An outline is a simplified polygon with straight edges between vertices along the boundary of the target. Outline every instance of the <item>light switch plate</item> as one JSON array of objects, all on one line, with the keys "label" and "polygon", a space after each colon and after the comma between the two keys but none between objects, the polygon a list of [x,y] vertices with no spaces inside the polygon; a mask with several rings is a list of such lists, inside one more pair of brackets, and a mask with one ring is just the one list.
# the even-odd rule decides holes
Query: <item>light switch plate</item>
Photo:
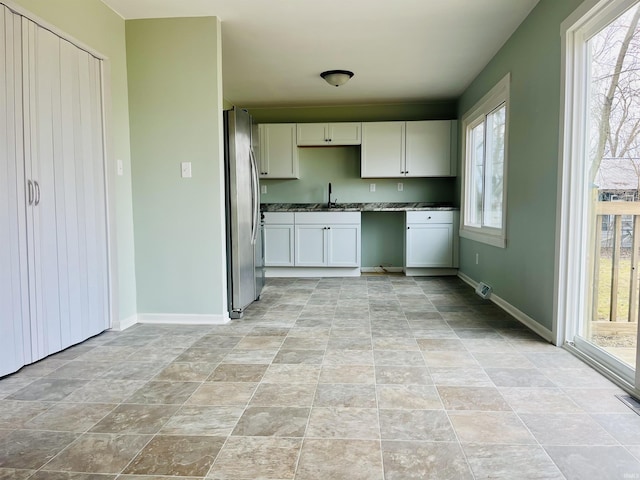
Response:
[{"label": "light switch plate", "polygon": [[261,194],[267,194],[267,186],[265,185],[261,185]]},{"label": "light switch plate", "polygon": [[123,161],[119,159],[117,161],[117,175],[119,176],[123,176]]},{"label": "light switch plate", "polygon": [[181,174],[182,178],[192,178],[191,162],[182,162],[181,165]]},{"label": "light switch plate", "polygon": [[399,192],[402,192],[403,190],[403,184],[404,183],[400,182],[397,184],[397,188]]},{"label": "light switch plate", "polygon": [[375,183],[371,183],[370,186],[370,192],[375,192],[376,190],[376,185]]}]

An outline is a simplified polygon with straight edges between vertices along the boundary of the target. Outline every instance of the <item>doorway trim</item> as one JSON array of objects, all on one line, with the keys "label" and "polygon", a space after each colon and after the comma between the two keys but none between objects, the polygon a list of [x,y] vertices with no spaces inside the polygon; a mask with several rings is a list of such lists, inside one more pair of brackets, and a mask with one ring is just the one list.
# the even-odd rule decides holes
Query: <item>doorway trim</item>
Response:
[{"label": "doorway trim", "polygon": [[638,1],[636,0],[585,0],[561,25],[561,80],[559,170],[557,201],[556,250],[553,330],[555,344],[565,347],[627,391],[637,396],[638,390],[634,387],[632,370],[607,353],[580,339],[575,339],[581,321],[588,313],[586,298],[589,277],[585,261],[589,238],[587,222],[583,221],[587,212],[590,191],[586,181],[586,162],[582,161],[585,156],[589,102],[589,79],[590,59],[586,44],[588,39]]}]

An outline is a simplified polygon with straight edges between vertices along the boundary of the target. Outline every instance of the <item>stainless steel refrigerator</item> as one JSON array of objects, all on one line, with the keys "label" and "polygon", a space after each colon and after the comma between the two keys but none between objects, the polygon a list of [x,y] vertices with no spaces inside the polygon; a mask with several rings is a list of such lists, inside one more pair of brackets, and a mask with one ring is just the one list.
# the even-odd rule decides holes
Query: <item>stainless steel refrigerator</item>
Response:
[{"label": "stainless steel refrigerator", "polygon": [[229,314],[231,318],[242,318],[246,307],[259,298],[264,284],[264,260],[263,223],[261,219],[259,180],[257,162],[252,146],[257,139],[251,139],[254,131],[252,117],[245,111],[235,107],[224,112],[225,140],[226,211],[227,249],[228,295]]}]

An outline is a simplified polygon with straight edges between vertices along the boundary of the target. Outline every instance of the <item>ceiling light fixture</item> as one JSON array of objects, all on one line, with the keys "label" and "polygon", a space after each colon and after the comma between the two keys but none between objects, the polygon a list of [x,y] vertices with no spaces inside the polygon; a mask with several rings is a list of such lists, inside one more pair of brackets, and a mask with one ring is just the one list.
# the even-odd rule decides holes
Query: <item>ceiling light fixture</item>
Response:
[{"label": "ceiling light fixture", "polygon": [[353,72],[345,70],[331,70],[320,73],[320,75],[325,81],[331,85],[338,87],[344,84],[348,81],[354,76]]}]

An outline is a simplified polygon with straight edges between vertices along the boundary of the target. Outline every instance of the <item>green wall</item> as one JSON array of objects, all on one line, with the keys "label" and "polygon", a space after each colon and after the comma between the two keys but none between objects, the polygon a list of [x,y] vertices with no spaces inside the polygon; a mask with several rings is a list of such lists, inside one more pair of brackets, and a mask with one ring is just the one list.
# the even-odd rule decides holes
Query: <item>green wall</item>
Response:
[{"label": "green wall", "polygon": [[118,274],[116,279],[118,287],[117,291],[119,310],[118,315],[121,320],[136,314],[136,281],[134,257],[133,212],[132,206],[129,119],[125,33],[125,21],[99,0],[12,0],[14,2],[88,46],[108,57],[111,73],[110,83],[111,93],[111,120],[108,139],[113,147],[113,157],[108,159],[108,168],[115,172],[115,159],[123,160],[124,176],[112,176],[115,180],[116,233]]},{"label": "green wall", "polygon": [[[550,330],[552,329],[558,168],[561,71],[561,47],[560,24],[583,0],[541,0],[513,35],[461,97],[459,104],[460,118],[507,73],[511,72],[510,124],[507,188],[507,248],[501,249],[461,238],[460,251],[460,271],[477,281],[484,281],[492,286],[496,294]],[[475,264],[475,253],[479,253],[479,265]]]},{"label": "green wall", "polygon": [[361,219],[361,233],[362,241],[361,264],[363,268],[380,267],[404,267],[404,234],[405,216],[404,212],[363,212]]},{"label": "green wall", "polygon": [[[222,107],[220,22],[214,17],[127,20],[126,26],[129,81],[134,217],[136,244],[136,269],[138,280],[138,311],[142,314],[197,314],[222,315],[226,311],[224,237]],[[192,178],[181,178],[180,162],[192,162]]]},{"label": "green wall", "polygon": [[423,120],[444,120],[457,118],[456,100],[403,104],[385,104],[363,105],[332,106],[265,108],[248,108],[257,123],[294,123],[317,122],[384,121]]},{"label": "green wall", "polygon": [[[455,178],[432,178],[360,179],[360,147],[320,147],[318,148],[298,148],[300,179],[278,180],[261,179],[261,185],[267,186],[267,194],[261,194],[262,203],[319,203],[328,201],[328,182],[332,183],[332,199],[337,199],[337,203],[362,202],[417,202],[428,201],[453,202],[455,193]],[[403,183],[403,192],[398,192],[397,182]],[[376,184],[376,192],[370,192],[370,183]]]}]

